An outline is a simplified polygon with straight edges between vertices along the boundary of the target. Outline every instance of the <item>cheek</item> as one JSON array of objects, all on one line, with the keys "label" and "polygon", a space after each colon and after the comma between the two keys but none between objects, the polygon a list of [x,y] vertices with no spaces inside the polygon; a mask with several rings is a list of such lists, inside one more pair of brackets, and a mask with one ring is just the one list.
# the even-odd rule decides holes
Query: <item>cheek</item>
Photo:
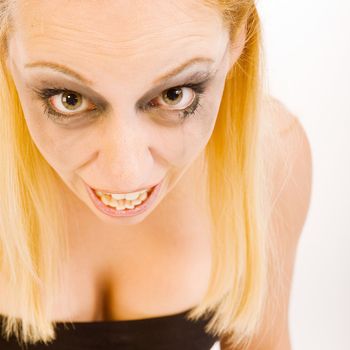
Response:
[{"label": "cheek", "polygon": [[45,159],[58,173],[68,171],[84,162],[84,158],[89,150],[89,144],[92,145],[93,143],[88,143],[85,145],[81,140],[77,140],[77,134],[73,135],[73,134],[68,135],[52,123],[46,116],[40,107],[40,103],[34,103],[24,94],[20,94],[21,103],[26,124],[31,138],[41,154]]},{"label": "cheek", "polygon": [[39,129],[33,137],[36,137],[36,142],[39,150],[48,163],[55,169],[57,173],[68,173],[76,170],[91,159],[96,150],[96,142],[92,142],[89,138],[85,137],[79,132],[73,133],[68,133],[54,125],[49,119],[45,123],[37,123]]},{"label": "cheek", "polygon": [[71,171],[76,166],[83,162],[84,154],[88,149],[88,147],[84,147],[81,140],[77,141],[73,140],[65,135],[56,127],[49,120],[40,122],[39,120],[46,117],[39,113],[41,112],[34,109],[32,111],[26,114],[27,125],[32,138],[39,151],[46,160],[58,173]]},{"label": "cheek", "polygon": [[[40,101],[33,100],[33,95],[29,92],[24,80],[19,76],[16,69],[11,69],[11,73],[16,87],[24,117],[25,122],[30,136],[33,142],[43,157],[58,173],[71,170],[76,166],[84,162],[84,158],[89,153],[89,145],[84,145],[81,141],[77,140],[77,135],[68,137],[65,133],[52,123],[45,114]],[[95,144],[91,141],[90,145]]]}]

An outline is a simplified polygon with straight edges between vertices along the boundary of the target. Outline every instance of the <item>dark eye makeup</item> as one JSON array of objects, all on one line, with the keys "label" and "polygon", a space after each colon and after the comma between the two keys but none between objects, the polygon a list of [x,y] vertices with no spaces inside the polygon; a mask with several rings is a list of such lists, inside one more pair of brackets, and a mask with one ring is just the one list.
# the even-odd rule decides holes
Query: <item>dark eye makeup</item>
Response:
[{"label": "dark eye makeup", "polygon": [[[38,89],[32,88],[42,102],[44,108],[44,112],[47,117],[57,122],[61,122],[65,124],[67,122],[72,122],[82,118],[90,120],[95,119],[100,116],[104,108],[97,105],[97,107],[86,112],[72,114],[66,114],[60,113],[51,107],[50,98],[59,94],[64,93],[78,94],[83,98],[85,98],[84,94],[75,91],[64,87],[55,85],[56,86],[47,87]],[[156,112],[160,110],[165,113],[176,114],[179,116],[180,121],[183,121],[189,117],[195,115],[201,105],[201,96],[205,93],[207,84],[211,77],[211,76],[198,83],[193,83],[191,82],[169,88],[170,89],[163,90],[162,94],[168,91],[178,89],[189,88],[193,90],[195,94],[193,101],[189,106],[184,109],[168,109],[160,108],[152,103],[147,103],[141,106],[141,111],[147,111]]]}]

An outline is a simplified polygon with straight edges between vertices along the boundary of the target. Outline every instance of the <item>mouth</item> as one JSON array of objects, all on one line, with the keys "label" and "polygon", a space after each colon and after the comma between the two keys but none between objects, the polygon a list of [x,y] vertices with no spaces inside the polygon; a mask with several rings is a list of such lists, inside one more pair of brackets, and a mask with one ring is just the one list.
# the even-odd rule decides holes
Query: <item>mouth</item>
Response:
[{"label": "mouth", "polygon": [[118,195],[103,192],[96,190],[85,184],[90,197],[96,208],[105,214],[114,217],[126,217],[138,215],[146,211],[154,202],[160,190],[162,182],[152,187],[147,190],[141,191],[137,197],[134,196],[135,199],[127,199],[124,197],[118,197]]}]

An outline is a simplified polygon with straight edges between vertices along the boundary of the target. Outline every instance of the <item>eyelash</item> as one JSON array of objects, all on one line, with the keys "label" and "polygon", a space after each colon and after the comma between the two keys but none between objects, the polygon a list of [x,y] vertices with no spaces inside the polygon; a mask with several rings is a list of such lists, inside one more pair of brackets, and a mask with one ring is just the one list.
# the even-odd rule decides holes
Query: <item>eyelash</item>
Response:
[{"label": "eyelash", "polygon": [[[67,116],[52,109],[49,102],[49,98],[64,92],[76,93],[84,97],[83,95],[77,92],[65,88],[57,87],[51,87],[53,88],[35,89],[34,90],[42,101],[43,102],[44,112],[48,117],[54,120],[62,120],[66,121],[75,118],[75,115]],[[174,110],[173,113],[180,113],[180,119],[183,120],[196,113],[201,105],[200,103],[202,95],[204,94],[206,89],[205,84],[207,80],[199,83],[188,83],[181,86],[175,86],[165,90],[163,92],[178,88],[191,88],[195,92],[195,96],[194,101],[191,105],[186,108],[182,110]],[[153,108],[157,108],[157,107],[146,105],[143,109],[147,111]],[[93,113],[99,110],[97,107],[96,109],[90,110],[90,113]]]}]

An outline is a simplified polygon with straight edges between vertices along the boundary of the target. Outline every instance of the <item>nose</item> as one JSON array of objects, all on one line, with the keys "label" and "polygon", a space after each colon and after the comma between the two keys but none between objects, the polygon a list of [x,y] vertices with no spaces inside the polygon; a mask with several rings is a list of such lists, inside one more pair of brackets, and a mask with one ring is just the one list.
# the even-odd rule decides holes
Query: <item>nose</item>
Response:
[{"label": "nose", "polygon": [[128,117],[113,115],[107,116],[101,125],[97,141],[97,156],[94,161],[94,184],[100,188],[104,189],[108,189],[112,192],[123,193],[132,192],[140,188],[148,187],[152,183],[151,172],[153,164],[152,156],[150,152],[149,139],[146,132],[147,129],[140,118],[134,113],[131,118],[129,113]]}]

